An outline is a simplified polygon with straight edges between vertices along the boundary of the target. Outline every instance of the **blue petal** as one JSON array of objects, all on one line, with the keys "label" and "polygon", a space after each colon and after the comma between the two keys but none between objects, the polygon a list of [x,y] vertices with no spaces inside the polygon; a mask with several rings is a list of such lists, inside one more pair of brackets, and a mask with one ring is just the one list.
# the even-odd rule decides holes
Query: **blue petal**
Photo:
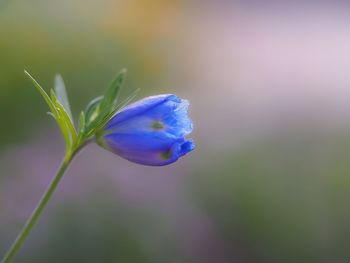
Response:
[{"label": "blue petal", "polygon": [[97,140],[100,145],[128,160],[141,164],[158,166],[173,163],[180,157],[193,150],[195,146],[192,140],[186,140],[184,137],[192,131],[192,122],[188,116],[188,108],[189,104],[187,100],[183,100],[174,95],[168,94],[149,97],[132,104],[122,110],[112,117],[101,133],[97,135]]},{"label": "blue petal", "polygon": [[167,132],[176,136],[183,136],[188,134],[192,132],[193,127],[192,126],[192,122],[188,115],[188,111],[189,103],[187,100],[173,101],[175,100],[168,99],[167,101],[153,108],[148,112],[147,111],[147,115],[154,120],[157,120],[164,124],[166,132]]},{"label": "blue petal", "polygon": [[182,138],[168,137],[166,133],[152,132],[154,133],[140,132],[138,133],[127,134],[119,133],[115,133],[104,136],[104,140],[109,146],[114,149],[118,149],[118,151],[128,151],[130,152],[158,150],[165,150],[169,148],[174,142],[181,141],[185,140]]},{"label": "blue petal", "polygon": [[195,145],[192,139],[186,141],[182,144],[181,145],[181,149],[179,153],[180,156],[182,156],[195,149]]},{"label": "blue petal", "polygon": [[111,119],[111,121],[106,124],[105,129],[113,128],[115,126],[126,120],[128,120],[153,108],[169,99],[177,100],[181,100],[175,95],[171,94],[161,94],[163,95],[151,96],[143,99],[129,105],[125,107],[115,114]]},{"label": "blue petal", "polygon": [[187,100],[182,100],[174,95],[159,95],[161,96],[156,96],[145,99],[128,107],[116,114],[106,126],[105,129],[108,133],[120,133],[137,134],[141,132],[155,132],[151,125],[155,122],[160,122],[165,128],[158,131],[159,132],[164,132],[169,133],[169,137],[173,136],[182,137],[192,132],[192,122],[188,116],[188,108],[189,104]]},{"label": "blue petal", "polygon": [[[115,153],[128,160],[137,163],[145,165],[156,166],[161,166],[170,164],[177,161],[179,157],[180,157],[193,150],[195,145],[190,141],[177,141],[172,145],[168,148],[164,149],[136,151],[130,151],[129,149],[125,149],[120,151],[114,151]],[[116,150],[116,148],[113,149]]]}]

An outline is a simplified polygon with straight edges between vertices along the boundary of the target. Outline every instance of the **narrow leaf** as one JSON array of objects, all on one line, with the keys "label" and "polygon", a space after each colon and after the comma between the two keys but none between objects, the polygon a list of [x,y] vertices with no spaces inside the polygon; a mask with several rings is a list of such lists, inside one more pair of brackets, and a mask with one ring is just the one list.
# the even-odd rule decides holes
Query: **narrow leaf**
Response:
[{"label": "narrow leaf", "polygon": [[49,96],[39,84],[25,69],[24,72],[31,80],[34,85],[40,93],[50,108],[53,114],[56,115],[57,115],[57,112],[55,107],[50,97]]},{"label": "narrow leaf", "polygon": [[51,95],[52,101],[56,107],[58,114],[58,119],[57,121],[61,130],[62,133],[65,138],[67,145],[70,147],[76,139],[77,135],[73,123],[62,104],[58,101],[54,91],[52,89],[51,91]]},{"label": "narrow leaf", "polygon": [[65,122],[64,118],[62,117],[62,113],[60,108],[57,106],[58,102],[55,95],[54,91],[51,89],[50,91],[53,104],[54,104],[56,111],[56,113],[55,118],[60,130],[66,144],[66,148],[69,149],[71,148],[72,142],[70,132],[68,127]]},{"label": "narrow leaf", "polygon": [[75,146],[79,146],[79,144],[80,144],[82,140],[85,135],[86,126],[85,115],[83,111],[82,110],[79,116],[79,130],[78,135],[77,137]]},{"label": "narrow leaf", "polygon": [[102,112],[107,112],[109,113],[116,104],[118,95],[121,87],[123,83],[126,76],[126,69],[122,69],[117,75],[111,83],[109,87],[106,91],[104,95],[104,97],[101,103],[100,108]]},{"label": "narrow leaf", "polygon": [[72,115],[68,98],[65,86],[63,79],[60,74],[57,74],[55,77],[55,91],[57,98],[57,99],[65,109],[65,110],[73,122],[73,118]]},{"label": "narrow leaf", "polygon": [[83,111],[82,111],[79,116],[79,135],[82,135],[84,133],[85,129],[85,115]]},{"label": "narrow leaf", "polygon": [[47,114],[56,120],[56,116],[51,112],[47,112]]},{"label": "narrow leaf", "polygon": [[86,123],[88,124],[90,123],[98,116],[99,112],[99,106],[102,100],[103,100],[103,95],[92,100],[88,105],[85,110],[85,115]]}]

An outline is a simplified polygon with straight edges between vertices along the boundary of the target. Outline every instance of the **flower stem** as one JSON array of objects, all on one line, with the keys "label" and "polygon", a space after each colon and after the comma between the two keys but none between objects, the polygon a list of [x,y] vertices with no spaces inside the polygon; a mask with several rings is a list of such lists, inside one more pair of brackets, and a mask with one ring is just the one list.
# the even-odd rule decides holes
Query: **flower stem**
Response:
[{"label": "flower stem", "polygon": [[58,185],[68,167],[75,155],[75,153],[71,154],[67,154],[60,166],[55,176],[33,212],[30,217],[26,222],[23,228],[12,245],[7,252],[1,261],[1,263],[10,263],[21,247],[39,218]]}]

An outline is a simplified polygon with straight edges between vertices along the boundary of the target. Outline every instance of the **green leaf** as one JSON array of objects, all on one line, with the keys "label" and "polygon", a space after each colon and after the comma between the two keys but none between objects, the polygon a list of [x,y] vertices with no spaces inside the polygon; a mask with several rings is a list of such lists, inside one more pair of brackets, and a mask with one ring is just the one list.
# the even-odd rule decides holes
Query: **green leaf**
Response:
[{"label": "green leaf", "polygon": [[68,114],[63,106],[58,100],[54,91],[54,90],[51,89],[51,93],[50,93],[52,101],[54,104],[57,110],[57,117],[59,118],[56,118],[58,124],[65,139],[68,149],[72,146],[75,141],[77,137],[76,131],[72,122]]},{"label": "green leaf", "polygon": [[50,108],[52,112],[56,117],[57,113],[55,106],[52,101],[50,97],[49,96],[39,84],[25,69],[24,72],[30,79],[34,85],[40,93]]},{"label": "green leaf", "polygon": [[56,120],[56,116],[51,112],[48,112],[46,113],[50,116],[55,120]]},{"label": "green leaf", "polygon": [[126,69],[122,69],[117,75],[111,83],[109,87],[106,91],[100,105],[100,111],[103,112],[107,112],[107,114],[111,112],[116,105],[119,92],[122,85],[126,76]]},{"label": "green leaf", "polygon": [[90,110],[89,114],[86,114],[88,125],[88,134],[92,134],[96,129],[96,128],[101,126],[101,122],[103,122],[111,113],[115,111],[117,102],[118,95],[126,75],[126,69],[122,69],[117,75],[111,83],[109,87],[106,91],[101,101],[97,100],[90,103],[88,109]]},{"label": "green leaf", "polygon": [[57,99],[64,108],[67,113],[72,121],[73,121],[73,119],[72,115],[68,98],[64,82],[62,77],[60,76],[62,75],[57,74],[55,77],[55,91],[57,98]]},{"label": "green leaf", "polygon": [[117,111],[131,101],[136,95],[139,89],[135,91],[125,100],[121,104],[117,105],[117,101],[120,90],[125,78],[126,74],[126,69],[122,69],[117,75],[111,83],[109,87],[106,91],[103,97],[99,97],[90,102],[85,111],[85,121],[86,125],[85,134],[88,137],[93,135],[97,130],[102,128]]},{"label": "green leaf", "polygon": [[51,94],[52,101],[56,109],[57,114],[55,116],[56,121],[59,127],[66,144],[67,149],[69,149],[71,147],[72,143],[70,132],[68,127],[63,117],[62,118],[62,113],[59,107],[58,106],[59,102],[58,102],[55,94],[53,90],[51,88],[50,92],[50,96]]},{"label": "green leaf", "polygon": [[82,135],[84,133],[85,129],[85,115],[83,111],[82,110],[79,116],[79,135]]},{"label": "green leaf", "polygon": [[99,112],[99,108],[100,104],[103,99],[103,95],[92,100],[88,105],[85,110],[85,119],[87,124],[89,124],[98,116]]},{"label": "green leaf", "polygon": [[[51,98],[38,83],[27,71],[23,72],[30,78],[34,85],[40,93],[52,111],[49,114],[55,119],[60,129],[65,141],[68,150],[71,146],[73,141],[76,134],[71,132],[71,125],[72,123],[65,110],[62,105],[58,102],[54,92],[55,91],[51,90]],[[74,126],[73,129],[74,131]]]},{"label": "green leaf", "polygon": [[79,116],[79,127],[78,138],[77,136],[75,147],[79,146],[81,142],[82,142],[85,135],[86,123],[85,119],[85,115],[83,111],[82,110]]}]

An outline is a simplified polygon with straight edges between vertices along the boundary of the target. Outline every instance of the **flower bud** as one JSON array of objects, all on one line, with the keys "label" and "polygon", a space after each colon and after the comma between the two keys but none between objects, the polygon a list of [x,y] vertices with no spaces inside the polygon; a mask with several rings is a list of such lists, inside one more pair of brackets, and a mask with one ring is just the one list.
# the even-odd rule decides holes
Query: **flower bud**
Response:
[{"label": "flower bud", "polygon": [[96,137],[98,144],[110,151],[130,161],[144,165],[157,166],[167,165],[176,161],[182,156],[193,150],[195,147],[193,140],[184,138],[192,131],[192,122],[188,116],[188,108],[189,104],[187,100],[183,100],[175,95],[168,94],[148,97],[134,103],[124,108],[112,117],[101,131],[97,133]]}]

